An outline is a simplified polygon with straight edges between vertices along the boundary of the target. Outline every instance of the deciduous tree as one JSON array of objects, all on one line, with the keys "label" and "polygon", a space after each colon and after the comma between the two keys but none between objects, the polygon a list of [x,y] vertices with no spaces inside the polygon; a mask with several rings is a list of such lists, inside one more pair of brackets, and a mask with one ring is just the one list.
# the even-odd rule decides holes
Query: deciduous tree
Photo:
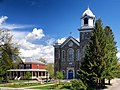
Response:
[{"label": "deciduous tree", "polygon": [[59,81],[59,85],[60,84],[60,80],[63,79],[63,75],[62,71],[57,71],[56,73],[56,77]]},{"label": "deciduous tree", "polygon": [[[14,68],[15,64],[14,63],[18,61],[18,57],[19,51],[18,47],[16,43],[14,43],[13,38],[13,37],[9,31],[7,30],[0,30],[0,77],[4,79],[7,79],[6,75],[7,77],[7,70],[13,68]],[[20,61],[20,58],[19,59]]]},{"label": "deciduous tree", "polygon": [[28,79],[28,84],[31,77],[31,73],[28,71],[27,70],[25,77],[27,81]]}]

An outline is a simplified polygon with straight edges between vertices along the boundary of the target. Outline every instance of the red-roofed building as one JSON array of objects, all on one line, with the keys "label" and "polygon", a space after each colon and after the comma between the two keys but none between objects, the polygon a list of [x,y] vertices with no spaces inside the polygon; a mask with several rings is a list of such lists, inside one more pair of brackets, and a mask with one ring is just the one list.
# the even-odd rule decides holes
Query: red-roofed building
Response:
[{"label": "red-roofed building", "polygon": [[26,59],[22,59],[22,63],[19,63],[18,68],[16,69],[12,69],[8,70],[9,72],[9,76],[8,74],[10,80],[11,79],[25,79],[26,72],[29,71],[30,72],[32,76],[31,79],[34,79],[39,78],[44,79],[49,78],[48,71],[46,69],[46,65],[42,62],[38,60]]}]

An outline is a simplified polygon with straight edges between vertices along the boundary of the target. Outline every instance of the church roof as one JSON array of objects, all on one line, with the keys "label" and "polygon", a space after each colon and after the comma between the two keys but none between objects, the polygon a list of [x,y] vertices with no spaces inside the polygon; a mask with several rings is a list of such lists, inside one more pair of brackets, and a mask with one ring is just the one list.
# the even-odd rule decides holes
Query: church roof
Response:
[{"label": "church roof", "polygon": [[96,17],[95,16],[89,8],[89,6],[84,12],[82,15],[83,18],[85,15],[92,17]]},{"label": "church roof", "polygon": [[80,46],[79,41],[74,38],[71,36],[70,36],[61,44],[61,48],[62,47],[65,45],[71,40],[76,44],[79,46]]}]

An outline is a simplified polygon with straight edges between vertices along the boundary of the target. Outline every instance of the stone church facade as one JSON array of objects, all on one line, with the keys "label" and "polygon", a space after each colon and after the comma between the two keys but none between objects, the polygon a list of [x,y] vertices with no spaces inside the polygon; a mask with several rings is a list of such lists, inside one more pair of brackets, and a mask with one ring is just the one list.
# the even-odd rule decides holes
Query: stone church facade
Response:
[{"label": "stone church facade", "polygon": [[70,36],[62,43],[61,44],[57,43],[54,46],[54,72],[55,76],[57,71],[62,71],[64,78],[65,79],[69,79],[78,78],[78,73],[80,66],[80,62],[84,61],[85,53],[84,55],[85,49],[90,39],[91,31],[93,30],[95,22],[95,16],[89,8],[87,8],[82,15],[80,19],[81,19],[81,26],[79,30],[80,35],[79,40],[79,41],[74,38],[75,37]]}]

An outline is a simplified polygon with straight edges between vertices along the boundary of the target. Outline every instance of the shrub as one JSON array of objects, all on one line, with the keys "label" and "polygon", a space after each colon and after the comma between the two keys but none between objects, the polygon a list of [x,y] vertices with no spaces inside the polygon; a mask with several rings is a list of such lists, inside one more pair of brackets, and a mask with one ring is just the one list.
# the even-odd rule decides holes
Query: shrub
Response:
[{"label": "shrub", "polygon": [[59,85],[60,84],[60,80],[64,78],[63,77],[62,71],[57,71],[56,73],[56,77],[59,81]]},{"label": "shrub", "polygon": [[87,88],[87,86],[80,80],[75,80],[71,81],[71,89],[74,90],[86,90]]}]

